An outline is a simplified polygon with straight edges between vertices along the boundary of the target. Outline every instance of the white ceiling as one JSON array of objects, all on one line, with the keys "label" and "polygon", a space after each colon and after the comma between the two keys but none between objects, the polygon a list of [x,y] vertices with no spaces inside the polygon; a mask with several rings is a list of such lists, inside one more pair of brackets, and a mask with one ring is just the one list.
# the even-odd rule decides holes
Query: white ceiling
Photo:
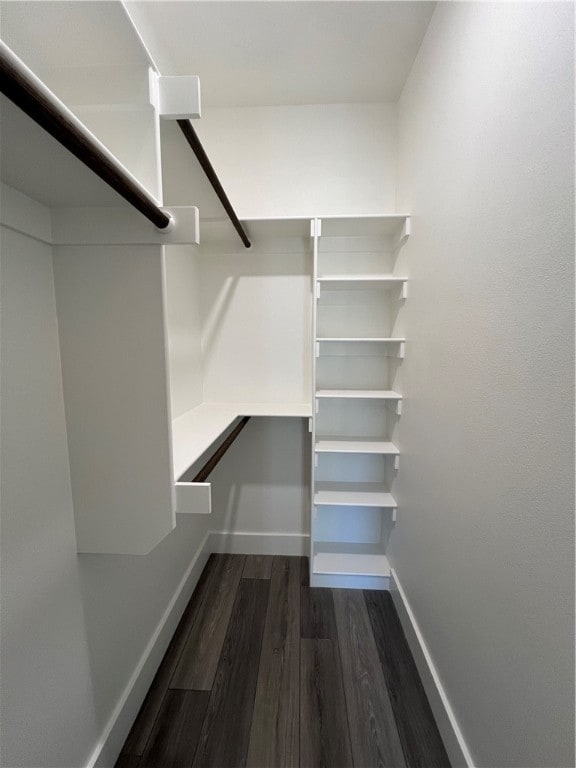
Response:
[{"label": "white ceiling", "polygon": [[347,2],[296,0],[273,1],[215,0],[126,0],[125,6],[161,73],[165,75],[195,74],[200,76],[203,104],[207,106],[253,106],[396,101],[400,95],[435,7],[433,2],[358,0]]}]

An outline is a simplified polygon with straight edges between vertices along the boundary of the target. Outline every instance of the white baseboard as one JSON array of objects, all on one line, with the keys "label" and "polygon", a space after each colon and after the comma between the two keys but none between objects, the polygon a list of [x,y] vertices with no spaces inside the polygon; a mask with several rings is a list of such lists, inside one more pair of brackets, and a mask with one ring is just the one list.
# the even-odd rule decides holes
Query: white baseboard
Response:
[{"label": "white baseboard", "polygon": [[309,535],[303,534],[279,533],[263,533],[219,531],[211,531],[207,549],[211,552],[237,554],[277,555],[300,556],[309,555]]},{"label": "white baseboard", "polygon": [[86,768],[110,768],[114,765],[164,655],[173,636],[184,610],[190,599],[211,551],[207,545],[210,537],[209,531],[192,559],[143,652],[135,669],[103,730],[100,738],[86,764]]},{"label": "white baseboard", "polygon": [[395,571],[391,569],[390,592],[403,628],[408,643],[416,664],[437,725],[449,758],[453,768],[474,768],[474,763],[443,686],[407,598]]}]

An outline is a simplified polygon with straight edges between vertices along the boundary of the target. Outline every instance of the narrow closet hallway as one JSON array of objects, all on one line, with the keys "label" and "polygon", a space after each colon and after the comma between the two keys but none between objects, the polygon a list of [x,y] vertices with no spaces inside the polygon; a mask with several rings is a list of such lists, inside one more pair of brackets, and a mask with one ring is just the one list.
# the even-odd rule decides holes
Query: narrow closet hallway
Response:
[{"label": "narrow closet hallway", "polygon": [[388,591],[309,588],[309,565],[306,557],[211,555],[116,764],[116,768],[174,768],[178,766],[213,768],[291,766],[337,768],[376,766],[448,768],[450,764]]}]

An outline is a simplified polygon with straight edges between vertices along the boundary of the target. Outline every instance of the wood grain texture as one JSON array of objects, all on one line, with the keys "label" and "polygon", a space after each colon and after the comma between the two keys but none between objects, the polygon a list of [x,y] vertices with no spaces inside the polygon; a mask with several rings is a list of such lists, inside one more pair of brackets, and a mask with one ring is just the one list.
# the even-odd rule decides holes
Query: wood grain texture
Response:
[{"label": "wood grain texture", "polygon": [[237,590],[245,563],[245,555],[221,555],[216,560],[214,569],[207,580],[205,587],[206,596],[199,605],[185,644],[170,683],[170,688],[197,690],[211,690]]},{"label": "wood grain texture", "polygon": [[136,719],[123,748],[123,753],[137,755],[142,755],[151,733],[152,729],[171,679],[187,640],[190,630],[194,623],[204,601],[212,592],[214,580],[219,579],[224,556],[212,554],[209,559],[202,573],[189,603],[185,610]]},{"label": "wood grain texture", "polygon": [[270,579],[272,569],[273,557],[265,555],[247,555],[242,577],[243,578],[251,578]]},{"label": "wood grain texture", "polygon": [[268,603],[269,581],[260,579],[243,579],[239,584],[233,610],[217,670],[199,743],[193,764],[197,768],[217,767],[224,768],[246,765],[263,633]]},{"label": "wood grain texture", "polygon": [[302,639],[301,644],[300,700],[300,765],[304,768],[349,768],[353,765],[344,692],[337,643],[331,640]]},{"label": "wood grain texture", "polygon": [[365,591],[364,595],[380,661],[395,717],[396,724],[407,764],[413,768],[450,768],[450,763],[437,727],[414,661],[389,592],[379,591]]},{"label": "wood grain texture", "polygon": [[406,766],[403,750],[399,738],[392,707],[388,694],[363,594],[360,590],[333,590],[339,644],[354,766],[388,766],[398,768]]},{"label": "wood grain texture", "polygon": [[204,691],[168,690],[144,753],[140,759],[139,768],[184,768],[190,764],[198,742],[210,694]]},{"label": "wood grain texture", "polygon": [[121,754],[115,764],[114,768],[139,768],[140,756],[136,755]]},{"label": "wood grain texture", "polygon": [[301,590],[301,638],[306,639],[337,639],[337,632],[332,591],[329,589],[308,587]]},{"label": "wood grain texture", "polygon": [[301,577],[301,587],[310,587],[309,578],[309,558],[304,556],[300,557]]},{"label": "wood grain texture", "polygon": [[274,557],[271,575],[269,600],[260,660],[260,664],[247,762],[253,768],[268,766],[279,768],[290,767],[296,768],[299,764],[299,724],[300,624],[300,563],[298,558]]}]

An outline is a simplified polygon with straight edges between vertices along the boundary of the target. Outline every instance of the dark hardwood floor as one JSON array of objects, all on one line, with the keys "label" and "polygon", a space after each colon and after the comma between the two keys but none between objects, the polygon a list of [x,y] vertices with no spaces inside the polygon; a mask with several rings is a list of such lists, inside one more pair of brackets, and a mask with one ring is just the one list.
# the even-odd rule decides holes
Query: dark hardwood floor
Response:
[{"label": "dark hardwood floor", "polygon": [[309,588],[307,558],[212,555],[192,596],[118,760],[115,768],[230,768],[243,765],[252,768],[376,768],[382,766],[418,768],[449,768],[449,762],[389,593],[385,592]]}]

